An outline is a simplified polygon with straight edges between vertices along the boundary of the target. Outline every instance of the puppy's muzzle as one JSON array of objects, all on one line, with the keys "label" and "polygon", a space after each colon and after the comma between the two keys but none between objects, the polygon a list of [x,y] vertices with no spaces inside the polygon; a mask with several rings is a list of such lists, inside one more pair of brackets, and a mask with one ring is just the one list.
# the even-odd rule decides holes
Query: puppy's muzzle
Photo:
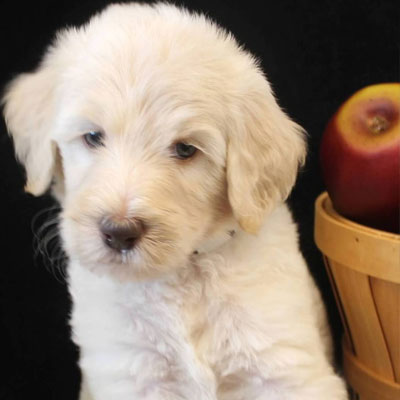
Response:
[{"label": "puppy's muzzle", "polygon": [[141,220],[133,218],[127,219],[129,218],[104,217],[100,223],[100,229],[104,243],[112,249],[120,252],[130,250],[132,249],[143,234],[144,228],[143,222]]}]

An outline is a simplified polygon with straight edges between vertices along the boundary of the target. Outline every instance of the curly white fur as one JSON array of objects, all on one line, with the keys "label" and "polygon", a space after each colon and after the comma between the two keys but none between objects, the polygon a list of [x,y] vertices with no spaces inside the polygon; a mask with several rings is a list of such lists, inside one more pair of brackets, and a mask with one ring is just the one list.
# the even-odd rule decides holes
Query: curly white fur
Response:
[{"label": "curly white fur", "polygon": [[[80,346],[84,382],[81,399],[110,400],[346,400],[345,386],[330,364],[330,340],[321,299],[299,251],[296,227],[284,202],[295,181],[298,166],[305,160],[304,132],[278,107],[269,85],[253,57],[236,43],[232,36],[201,15],[195,15],[169,4],[152,5],[113,5],[91,19],[86,26],[61,31],[37,70],[13,80],[4,98],[6,120],[15,143],[16,153],[27,169],[27,190],[39,196],[54,178],[53,192],[62,205],[61,234],[69,259],[69,285],[74,305],[71,322],[75,342]],[[97,223],[105,215],[145,220],[146,232],[134,249],[117,254],[103,244]],[[176,160],[171,151],[175,142],[183,141],[200,149],[191,160]],[[93,130],[104,133],[104,147],[90,150],[82,141],[82,135]]]}]

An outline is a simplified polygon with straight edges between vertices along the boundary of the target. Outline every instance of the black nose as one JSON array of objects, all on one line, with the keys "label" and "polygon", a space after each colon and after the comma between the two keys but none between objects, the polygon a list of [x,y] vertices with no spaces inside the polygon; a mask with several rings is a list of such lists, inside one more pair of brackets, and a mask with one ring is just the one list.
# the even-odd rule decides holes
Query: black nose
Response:
[{"label": "black nose", "polygon": [[137,241],[143,233],[143,223],[137,219],[120,219],[109,217],[104,217],[100,223],[100,228],[105,244],[111,248],[118,251],[128,250],[132,249]]}]

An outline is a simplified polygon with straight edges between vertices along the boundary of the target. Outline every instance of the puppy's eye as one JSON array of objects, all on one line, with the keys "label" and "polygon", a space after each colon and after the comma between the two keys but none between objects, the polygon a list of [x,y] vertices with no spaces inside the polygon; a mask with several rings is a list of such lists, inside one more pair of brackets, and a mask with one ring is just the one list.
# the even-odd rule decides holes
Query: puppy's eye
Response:
[{"label": "puppy's eye", "polygon": [[182,159],[187,159],[191,157],[196,153],[197,149],[195,146],[186,144],[182,142],[180,142],[175,144],[175,153],[177,158]]},{"label": "puppy's eye", "polygon": [[95,148],[104,145],[103,140],[103,135],[101,132],[95,131],[91,131],[83,135],[83,139],[86,144],[91,148]]}]

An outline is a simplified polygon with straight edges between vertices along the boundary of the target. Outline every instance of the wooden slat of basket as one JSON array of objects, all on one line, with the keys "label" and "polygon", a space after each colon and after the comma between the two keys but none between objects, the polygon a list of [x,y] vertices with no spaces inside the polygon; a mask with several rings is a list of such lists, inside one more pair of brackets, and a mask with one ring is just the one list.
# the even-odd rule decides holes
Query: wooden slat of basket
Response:
[{"label": "wooden slat of basket", "polygon": [[341,301],[346,312],[346,317],[349,327],[352,341],[356,355],[360,362],[364,364],[377,374],[389,380],[394,380],[394,376],[390,357],[375,306],[372,295],[368,276],[348,268],[331,260],[330,261],[331,269],[333,274]]},{"label": "wooden slat of basket", "polygon": [[378,279],[370,278],[372,294],[378,313],[382,328],[390,355],[393,370],[396,382],[400,383],[400,285],[390,282]]},{"label": "wooden slat of basket", "polygon": [[343,339],[348,347],[351,351],[355,352],[354,346],[352,342],[351,337],[350,331],[345,311],[343,307],[337,287],[335,281],[329,259],[325,256],[323,256],[323,260],[331,286],[336,302],[337,307],[340,315],[343,326],[344,331],[344,335]]},{"label": "wooden slat of basket", "polygon": [[344,362],[344,372],[350,384],[357,392],[360,400],[396,400],[400,398],[400,385],[390,380],[384,379],[373,371],[369,369],[358,360],[344,344],[343,348]]}]

